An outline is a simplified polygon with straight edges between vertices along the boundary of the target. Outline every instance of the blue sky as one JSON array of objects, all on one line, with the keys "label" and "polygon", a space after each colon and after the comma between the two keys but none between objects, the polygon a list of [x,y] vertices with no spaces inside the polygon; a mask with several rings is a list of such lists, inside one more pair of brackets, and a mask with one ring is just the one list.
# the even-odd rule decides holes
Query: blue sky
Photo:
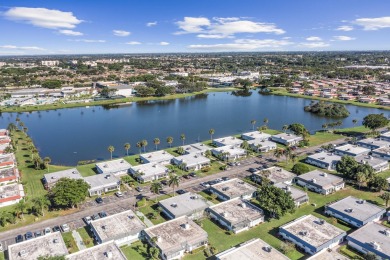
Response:
[{"label": "blue sky", "polygon": [[390,0],[300,0],[296,1],[288,0],[171,0],[112,0],[108,1],[88,0],[2,0],[0,6],[0,55],[51,54],[131,53],[178,52],[258,51],[301,51],[344,50],[388,50],[390,39]]}]

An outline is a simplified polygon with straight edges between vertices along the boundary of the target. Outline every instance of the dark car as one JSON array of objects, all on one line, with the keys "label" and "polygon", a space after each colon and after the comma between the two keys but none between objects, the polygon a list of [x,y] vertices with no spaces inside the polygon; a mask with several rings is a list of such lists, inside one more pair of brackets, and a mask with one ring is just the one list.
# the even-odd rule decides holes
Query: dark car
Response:
[{"label": "dark car", "polygon": [[103,203],[103,199],[100,197],[98,197],[94,200],[99,204]]},{"label": "dark car", "polygon": [[107,216],[107,213],[103,211],[98,213],[101,218],[103,218]]},{"label": "dark car", "polygon": [[227,165],[232,166],[234,166],[234,163],[232,162],[228,162]]},{"label": "dark car", "polygon": [[177,192],[179,195],[187,193],[187,191],[180,189],[182,190],[178,190]]},{"label": "dark car", "polygon": [[196,173],[194,172],[192,172],[188,175],[192,177],[197,177]]},{"label": "dark car", "polygon": [[248,171],[252,173],[255,173],[259,171],[255,168],[249,168]]},{"label": "dark car", "polygon": [[222,177],[222,180],[225,181],[229,180],[229,178],[227,177]]},{"label": "dark car", "polygon": [[136,186],[136,191],[141,192],[144,190],[142,188],[138,186],[137,188]]},{"label": "dark car", "polygon": [[37,231],[34,233],[35,237],[38,237],[42,236],[42,232],[41,231]]},{"label": "dark car", "polygon": [[167,180],[163,180],[162,179],[161,184],[166,186],[167,184],[168,186],[168,181]]},{"label": "dark car", "polygon": [[31,232],[27,232],[25,235],[25,239],[28,240],[32,239],[33,237],[34,239],[33,233]]},{"label": "dark car", "polygon": [[24,240],[22,235],[18,235],[15,239],[16,243],[22,242]]},{"label": "dark car", "polygon": [[56,232],[61,231],[60,227],[58,226],[54,226],[53,228],[53,232]]},{"label": "dark car", "polygon": [[101,219],[99,218],[101,217],[97,214],[95,214],[91,216],[93,220]]},{"label": "dark car", "polygon": [[189,175],[183,175],[182,177],[186,178],[187,179],[191,178],[190,177]]}]

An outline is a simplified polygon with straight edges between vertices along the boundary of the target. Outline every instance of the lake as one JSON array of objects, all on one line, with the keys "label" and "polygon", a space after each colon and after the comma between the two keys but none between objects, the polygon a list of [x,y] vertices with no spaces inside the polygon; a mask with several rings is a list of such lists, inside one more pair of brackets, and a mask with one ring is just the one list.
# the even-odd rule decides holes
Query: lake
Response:
[{"label": "lake", "polygon": [[[19,114],[19,116],[28,128],[28,133],[32,138],[42,157],[49,156],[53,164],[70,165],[76,165],[78,161],[94,159],[102,160],[111,158],[107,148],[110,144],[115,146],[114,157],[124,156],[126,152],[124,148],[124,143],[129,142],[132,146],[129,153],[134,154],[138,153],[137,142],[143,139],[149,141],[146,150],[151,151],[155,149],[153,139],[157,137],[161,140],[160,148],[169,147],[165,139],[171,135],[174,139],[173,146],[181,145],[180,135],[184,133],[186,137],[185,144],[211,139],[208,133],[210,128],[215,129],[214,138],[237,134],[252,130],[251,119],[257,120],[256,127],[262,125],[265,117],[269,119],[269,128],[282,130],[283,125],[299,122],[303,124],[311,131],[321,130],[322,124],[338,120],[319,117],[303,110],[304,106],[310,104],[311,100],[305,99],[271,95],[264,96],[254,92],[249,96],[236,96],[228,92],[215,92],[181,99],[171,100],[140,102],[108,109],[101,106],[53,110]],[[371,113],[381,113],[386,111],[349,105],[347,107],[351,114],[348,118],[343,119],[343,127],[353,127],[352,119],[358,119],[361,125],[362,118]],[[16,113],[2,113],[0,120],[0,127],[5,128],[18,117]]]}]

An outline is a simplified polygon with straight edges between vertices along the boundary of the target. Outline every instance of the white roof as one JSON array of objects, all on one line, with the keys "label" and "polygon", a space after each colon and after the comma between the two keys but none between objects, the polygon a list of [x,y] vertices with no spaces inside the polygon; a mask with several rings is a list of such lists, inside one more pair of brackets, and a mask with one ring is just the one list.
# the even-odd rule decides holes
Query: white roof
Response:
[{"label": "white roof", "polygon": [[153,162],[155,163],[167,161],[170,161],[174,156],[167,152],[163,150],[159,150],[161,151],[156,151],[148,153],[142,154],[140,155],[141,159],[146,160],[149,162]]},{"label": "white roof", "polygon": [[251,132],[243,133],[241,136],[248,139],[259,139],[261,140],[268,139],[272,136],[269,134],[257,131],[253,131]]},{"label": "white roof", "polygon": [[310,155],[306,158],[311,159],[312,159],[326,163],[331,164],[336,161],[340,161],[341,160],[341,156],[328,152],[324,151],[323,152],[317,153]]},{"label": "white roof", "polygon": [[335,148],[335,150],[343,153],[344,152],[352,153],[353,154],[358,155],[363,154],[367,154],[371,151],[369,149],[365,148],[350,144],[346,144]]},{"label": "white roof", "polygon": [[160,204],[167,210],[172,213],[175,217],[179,217],[192,214],[194,212],[203,210],[209,206],[209,205],[205,199],[201,196],[190,192],[187,192],[187,193],[169,198],[159,201],[159,205]]},{"label": "white roof", "polygon": [[173,159],[179,162],[184,163],[189,167],[200,164],[203,164],[210,163],[210,159],[206,157],[199,154],[185,154],[187,155],[178,156]]},{"label": "white roof", "polygon": [[87,182],[90,186],[90,190],[93,190],[106,187],[109,186],[117,184],[120,182],[119,178],[116,177],[112,174],[96,174],[98,175],[89,176],[84,178],[85,182]]},{"label": "white roof", "polygon": [[131,166],[128,162],[123,159],[116,159],[118,160],[114,160],[98,163],[97,162],[96,167],[100,169],[103,173],[114,173],[120,171],[124,171],[128,170]]},{"label": "white roof", "polygon": [[143,173],[144,178],[147,178],[148,176],[152,176],[164,173],[168,171],[168,167],[167,169],[165,166],[155,163],[148,163],[139,165],[135,166],[132,166],[131,169],[132,171],[137,172]]},{"label": "white roof", "polygon": [[229,137],[226,137],[215,139],[212,141],[220,143],[224,145],[239,145],[244,142],[243,141],[243,140],[236,138],[238,137],[231,136],[227,136]]},{"label": "white roof", "polygon": [[242,155],[246,154],[246,150],[243,149],[238,147],[230,146],[221,146],[223,147],[214,148],[213,150],[218,152],[221,153],[227,152],[231,155],[229,156]]},{"label": "white roof", "polygon": [[58,180],[62,178],[77,179],[81,179],[83,178],[79,172],[76,168],[72,168],[65,170],[56,172],[45,174],[44,173],[44,177],[47,183],[49,184],[57,182]]}]

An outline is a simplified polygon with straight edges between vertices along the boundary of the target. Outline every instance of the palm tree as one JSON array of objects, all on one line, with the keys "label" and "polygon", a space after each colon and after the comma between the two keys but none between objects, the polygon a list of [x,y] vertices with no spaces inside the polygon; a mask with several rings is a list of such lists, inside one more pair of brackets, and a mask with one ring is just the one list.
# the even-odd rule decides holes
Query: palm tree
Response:
[{"label": "palm tree", "polygon": [[126,151],[126,155],[128,156],[128,151],[131,147],[130,143],[126,143],[125,142],[124,147]]},{"label": "palm tree", "polygon": [[183,144],[184,147],[185,138],[186,140],[185,134],[181,134],[180,139],[182,140]]},{"label": "palm tree", "polygon": [[[157,181],[153,181],[150,187],[150,191],[155,194],[157,195],[161,193],[160,192],[162,189],[162,185],[161,183]],[[157,197],[156,195],[155,202],[157,202]]]},{"label": "palm tree", "polygon": [[251,120],[252,127],[252,131],[254,131],[255,124],[258,122],[255,120]]},{"label": "palm tree", "polygon": [[141,142],[137,142],[136,147],[139,148],[139,154],[141,154],[142,143]]},{"label": "palm tree", "polygon": [[15,124],[14,123],[10,123],[7,128],[7,129],[10,133],[14,132],[17,128]]},{"label": "palm tree", "polygon": [[27,137],[28,128],[27,127],[23,127],[23,131]]},{"label": "palm tree", "polygon": [[0,225],[4,227],[5,226],[7,225],[7,222],[9,222],[11,218],[12,217],[10,212],[2,211],[0,213]]},{"label": "palm tree", "polygon": [[284,155],[284,149],[280,148],[277,148],[274,152],[274,156],[277,158],[279,158]]},{"label": "palm tree", "polygon": [[215,130],[214,129],[210,129],[209,132],[209,133],[211,137],[211,143],[213,140],[213,136],[215,132]]},{"label": "palm tree", "polygon": [[175,197],[175,187],[178,187],[179,185],[179,183],[180,181],[178,176],[174,174],[170,174],[169,176],[169,180],[168,185],[173,188],[173,194]]},{"label": "palm tree", "polygon": [[16,216],[19,218],[23,219],[24,217],[24,211],[26,210],[27,206],[26,202],[24,200],[20,200],[15,206]]},{"label": "palm tree", "polygon": [[286,164],[287,164],[289,160],[292,153],[292,149],[290,147],[286,147],[288,148],[284,149],[284,153],[283,153],[286,159]]},{"label": "palm tree", "polygon": [[282,129],[286,134],[287,128],[288,130],[288,125],[284,125]]},{"label": "palm tree", "polygon": [[178,147],[177,149],[177,153],[181,155],[184,155],[185,153],[185,151],[183,147]]},{"label": "palm tree", "polygon": [[47,168],[48,173],[49,171],[49,165],[51,162],[51,158],[49,157],[45,157],[43,160],[45,167],[46,168]]},{"label": "palm tree", "polygon": [[158,148],[159,143],[160,145],[160,139],[159,138],[155,138],[153,141],[154,145],[155,143],[156,151]]},{"label": "palm tree", "polygon": [[326,123],[322,125],[323,130],[324,129],[327,129],[328,127],[328,123],[327,125]]},{"label": "palm tree", "polygon": [[299,156],[295,153],[291,153],[289,157],[290,157],[291,161],[294,163],[297,161],[298,157]]},{"label": "palm tree", "polygon": [[358,121],[357,119],[353,119],[352,121],[353,125],[356,125]]},{"label": "palm tree", "polygon": [[146,151],[146,147],[148,144],[147,139],[146,141],[145,139],[141,141],[142,146],[144,149],[144,154]]},{"label": "palm tree", "polygon": [[166,140],[170,147],[170,149],[172,144],[174,139],[172,139],[174,138],[170,136],[166,138],[168,139]]},{"label": "palm tree", "polygon": [[267,126],[269,121],[268,118],[265,118],[263,121],[266,126]]},{"label": "palm tree", "polygon": [[108,148],[109,153],[110,151],[111,157],[111,161],[112,159],[112,153],[113,153],[115,149],[114,146],[110,145]]},{"label": "palm tree", "polygon": [[385,201],[386,208],[387,207],[390,200],[390,194],[389,192],[385,192],[378,197],[382,199]]},{"label": "palm tree", "polygon": [[44,215],[44,211],[47,210],[50,205],[51,205],[50,202],[46,196],[41,196],[43,197],[36,197],[32,199],[33,207],[34,211],[39,215],[45,216]]}]

